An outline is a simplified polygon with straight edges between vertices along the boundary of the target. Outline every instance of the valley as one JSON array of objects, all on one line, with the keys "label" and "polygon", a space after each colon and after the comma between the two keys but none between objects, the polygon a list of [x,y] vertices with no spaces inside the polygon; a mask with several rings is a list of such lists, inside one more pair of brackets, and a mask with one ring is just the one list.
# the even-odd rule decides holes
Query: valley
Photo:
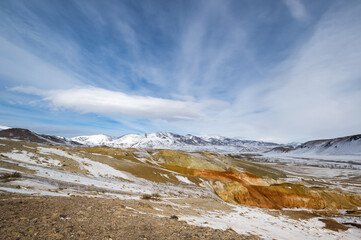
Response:
[{"label": "valley", "polygon": [[[340,157],[312,158],[293,157],[277,153],[219,153],[207,151],[199,151],[147,148],[117,148],[102,146],[92,146],[61,144],[46,144],[7,138],[0,138],[0,193],[8,204],[24,199],[31,205],[46,201],[54,202],[60,199],[80,199],[91,207],[96,207],[96,201],[105,201],[109,206],[109,210],[121,218],[125,216],[147,216],[155,218],[154,222],[163,221],[174,223],[174,229],[181,225],[205,228],[209,239],[218,239],[212,229],[223,230],[224,239],[289,239],[290,234],[296,234],[292,239],[358,239],[361,235],[360,159],[354,156],[352,160],[343,161]],[[76,236],[77,232],[65,232],[64,229],[57,233],[68,238]],[[154,231],[144,231],[144,238],[155,239]],[[201,238],[196,229],[188,238],[195,239]],[[71,206],[63,206],[56,211],[73,211]],[[20,219],[14,217],[3,220],[9,224]],[[19,217],[28,218],[36,218],[21,212]],[[2,211],[10,211],[7,204],[2,204]],[[21,237],[36,237],[25,231]],[[124,211],[116,212],[119,205],[124,207]],[[78,221],[74,215],[71,221]],[[2,229],[9,227],[6,223]],[[238,237],[230,237],[236,233]],[[73,222],[73,226],[79,225]]]}]

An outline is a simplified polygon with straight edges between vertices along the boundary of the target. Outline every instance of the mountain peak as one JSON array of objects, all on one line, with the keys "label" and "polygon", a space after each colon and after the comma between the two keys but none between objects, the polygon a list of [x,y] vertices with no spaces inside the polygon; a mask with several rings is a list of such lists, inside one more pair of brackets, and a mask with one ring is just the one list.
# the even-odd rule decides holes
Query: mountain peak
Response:
[{"label": "mountain peak", "polygon": [[113,140],[110,136],[103,134],[96,134],[98,135],[80,136],[72,138],[70,139],[73,141],[75,141],[85,145],[90,145],[94,146],[99,145],[107,145],[105,144]]},{"label": "mountain peak", "polygon": [[277,146],[279,144],[254,141],[249,141],[232,138],[220,137],[222,136],[214,137],[202,137],[189,134],[185,135],[181,135],[169,132],[153,132],[155,133],[133,134],[127,134],[115,139],[100,137],[99,135],[75,137],[70,139],[89,146],[105,145],[111,147],[123,147],[128,148],[132,147],[137,148],[148,148],[193,150],[195,151],[204,150],[220,152],[246,152],[265,151]]}]

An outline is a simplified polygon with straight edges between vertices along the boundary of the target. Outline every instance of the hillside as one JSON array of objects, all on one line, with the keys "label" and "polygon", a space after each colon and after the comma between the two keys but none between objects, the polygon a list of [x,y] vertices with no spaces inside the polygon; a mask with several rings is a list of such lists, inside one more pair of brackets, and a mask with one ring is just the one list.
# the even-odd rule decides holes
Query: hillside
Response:
[{"label": "hillside", "polygon": [[[261,156],[243,155],[231,156],[212,152],[157,149],[68,146],[61,145],[49,146],[27,141],[0,139],[0,193],[17,193],[35,195],[48,195],[58,197],[74,196],[113,199],[114,209],[108,210],[116,212],[116,216],[122,217],[122,209],[129,211],[134,215],[141,214],[166,218],[175,215],[174,219],[178,219],[192,225],[214,228],[224,230],[231,229],[241,235],[254,235],[269,239],[285,239],[292,233],[295,239],[357,239],[361,233],[359,226],[361,199],[359,188],[361,184],[359,175],[346,180],[336,172],[337,176],[331,181],[324,177],[313,174],[309,176],[289,171],[283,171],[280,167],[285,165],[255,163]],[[60,212],[65,220],[69,213],[71,207],[61,206]],[[360,173],[356,170],[350,169],[347,176]],[[67,232],[58,231],[64,236],[69,236]],[[293,170],[298,171],[303,166],[296,166]],[[82,219],[88,220],[90,215]],[[328,173],[335,170],[327,169]],[[121,205],[125,207],[116,209]]]},{"label": "hillside", "polygon": [[53,136],[44,134],[40,134],[29,130],[28,129],[16,128],[7,128],[5,129],[0,131],[0,137],[18,140],[22,140],[30,142],[40,143],[45,144],[66,145],[82,145],[77,142],[73,141],[72,141],[63,137]]},{"label": "hillside", "polygon": [[349,136],[330,139],[312,140],[299,145],[295,147],[291,146],[283,146],[277,147],[271,150],[270,153],[287,153],[288,155],[313,156],[329,156],[346,155],[350,155],[361,156],[361,134]]},{"label": "hillside", "polygon": [[357,135],[343,137],[330,139],[318,140],[309,141],[302,144],[295,148],[294,153],[304,153],[325,154],[330,155],[353,154],[361,154],[361,134]]}]

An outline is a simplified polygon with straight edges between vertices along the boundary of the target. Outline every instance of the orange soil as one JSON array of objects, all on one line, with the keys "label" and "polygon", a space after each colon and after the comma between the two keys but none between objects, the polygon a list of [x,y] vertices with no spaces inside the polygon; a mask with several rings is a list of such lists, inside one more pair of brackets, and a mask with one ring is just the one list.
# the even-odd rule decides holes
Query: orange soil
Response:
[{"label": "orange soil", "polygon": [[[226,201],[236,202],[241,204],[271,209],[292,208],[330,209],[354,209],[361,205],[361,197],[356,194],[351,194],[346,192],[328,189],[315,188],[311,188],[300,185],[292,184],[270,184],[273,180],[266,180],[262,178],[246,172],[239,172],[233,169],[230,171],[198,170],[194,170],[193,175],[195,176],[209,178],[219,180],[222,182],[224,187],[216,187],[215,191],[220,197]],[[276,183],[274,179],[272,183]]]}]

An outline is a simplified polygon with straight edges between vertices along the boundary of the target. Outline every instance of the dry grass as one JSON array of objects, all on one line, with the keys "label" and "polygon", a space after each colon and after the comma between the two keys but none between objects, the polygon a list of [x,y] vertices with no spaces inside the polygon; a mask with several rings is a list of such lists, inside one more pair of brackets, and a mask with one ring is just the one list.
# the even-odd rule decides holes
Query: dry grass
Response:
[{"label": "dry grass", "polygon": [[283,171],[275,169],[271,167],[253,162],[254,160],[251,155],[230,155],[226,158],[225,158],[228,165],[241,168],[248,172],[260,177],[267,177],[275,179],[287,177],[287,176]]},{"label": "dry grass", "polygon": [[326,224],[325,225],[324,229],[325,228],[333,231],[337,231],[336,232],[340,230],[341,230],[345,231],[349,229],[350,228],[344,225],[339,223],[333,219],[327,218],[323,219],[321,219],[319,220]]},{"label": "dry grass", "polygon": [[4,182],[8,182],[16,179],[21,177],[21,173],[17,172],[13,172],[15,173],[6,173],[0,176],[0,179],[6,181]]},{"label": "dry grass", "polygon": [[192,155],[185,152],[173,150],[162,149],[152,157],[158,160],[162,159],[165,163],[169,165],[173,165],[185,168],[198,169],[206,169],[220,171],[224,170],[224,169],[213,164],[204,159]]}]

